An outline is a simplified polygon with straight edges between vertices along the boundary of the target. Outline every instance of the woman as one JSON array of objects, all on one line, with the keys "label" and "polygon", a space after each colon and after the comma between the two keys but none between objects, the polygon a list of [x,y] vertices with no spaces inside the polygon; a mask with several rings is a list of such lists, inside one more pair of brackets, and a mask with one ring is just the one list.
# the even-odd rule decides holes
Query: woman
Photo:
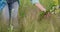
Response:
[{"label": "woman", "polygon": [[[12,23],[13,28],[19,29],[17,28],[19,27],[17,15],[18,14],[19,2],[18,4],[19,0],[6,0],[6,4],[4,8],[2,10],[2,16],[4,20],[3,23],[6,23],[4,24],[8,26],[9,22],[9,19],[11,19],[13,24]],[[46,10],[39,2],[39,0],[31,0],[31,3],[38,7],[40,10],[46,12]],[[17,32],[17,31],[16,30],[16,32]]]}]

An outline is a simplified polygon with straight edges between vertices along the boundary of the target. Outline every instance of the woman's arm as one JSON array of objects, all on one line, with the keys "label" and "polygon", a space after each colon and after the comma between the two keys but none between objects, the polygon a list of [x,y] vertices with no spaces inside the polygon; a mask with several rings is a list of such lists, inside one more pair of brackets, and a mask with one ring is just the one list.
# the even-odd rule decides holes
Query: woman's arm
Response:
[{"label": "woman's arm", "polygon": [[46,12],[46,9],[39,3],[37,3],[34,5],[42,11]]},{"label": "woman's arm", "polygon": [[46,10],[39,2],[39,0],[33,0],[31,1],[32,3],[33,4],[42,11],[46,12]]}]

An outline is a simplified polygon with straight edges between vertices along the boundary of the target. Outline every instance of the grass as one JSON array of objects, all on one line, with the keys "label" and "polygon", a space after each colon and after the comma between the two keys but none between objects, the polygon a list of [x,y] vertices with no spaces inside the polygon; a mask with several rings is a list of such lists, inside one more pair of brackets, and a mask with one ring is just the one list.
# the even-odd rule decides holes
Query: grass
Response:
[{"label": "grass", "polygon": [[[22,8],[20,8],[20,10],[22,14],[20,14],[20,17],[21,15],[25,15],[23,16],[23,25],[24,25],[24,30],[25,32],[59,32],[58,30],[59,30],[59,23],[58,26],[56,24],[59,22],[59,20],[56,20],[57,18],[56,17],[58,17],[58,16],[53,15],[50,17],[49,18],[45,18],[42,21],[38,21],[38,19],[39,17],[38,16],[39,16],[39,14],[40,13],[39,10],[35,6],[31,5],[31,3],[29,3],[30,5],[28,5],[28,3],[25,2],[26,4],[23,5]],[[52,0],[49,1],[49,0],[40,0],[41,4],[45,6],[45,8],[49,8],[50,6],[49,5],[51,5],[51,4],[48,4],[52,2]],[[24,14],[22,13],[22,11],[24,11]],[[28,2],[27,0],[26,0]],[[23,9],[21,10],[21,9]],[[26,9],[24,10],[24,9]],[[23,0],[22,0],[23,1]],[[25,5],[26,5],[26,6]],[[23,27],[22,28],[23,28]]]},{"label": "grass", "polygon": [[[59,26],[60,22],[60,14],[59,16],[60,13],[54,14],[53,14],[47,18],[48,17],[43,18],[40,22],[40,20],[38,22],[39,17],[40,18],[39,13],[40,13],[39,9],[38,9],[34,6],[31,4],[29,0],[21,0],[20,3],[21,1],[20,5],[21,4],[19,8],[19,14],[18,12],[19,18],[19,23],[20,27],[19,32],[60,32],[60,24]],[[47,10],[49,8],[50,9],[51,4],[49,4],[53,1],[51,0],[40,0],[40,2]],[[12,25],[10,28],[4,29],[5,28],[7,27],[5,27],[3,28],[2,32],[7,32],[8,29],[10,30],[8,32],[13,32]],[[1,28],[0,30],[1,32]],[[49,5],[50,5],[50,6],[49,7]],[[59,9],[58,8],[58,10],[59,10]],[[56,11],[57,11],[57,10],[56,9]]]}]

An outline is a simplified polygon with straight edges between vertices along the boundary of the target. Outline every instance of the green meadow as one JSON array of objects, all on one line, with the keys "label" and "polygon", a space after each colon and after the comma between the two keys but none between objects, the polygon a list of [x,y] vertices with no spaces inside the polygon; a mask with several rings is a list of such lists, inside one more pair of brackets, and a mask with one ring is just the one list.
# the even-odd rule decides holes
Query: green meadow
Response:
[{"label": "green meadow", "polygon": [[[51,8],[53,7],[57,8],[53,5],[59,6],[57,5],[60,5],[59,1],[60,1],[60,0],[55,0],[56,1],[52,0],[40,0],[40,2],[47,10],[48,11],[50,12],[50,10],[54,11],[52,12],[51,12],[50,16],[45,16],[35,5],[31,4],[30,0],[20,0],[20,4],[18,16],[19,24],[20,25],[18,30],[15,31],[18,32],[60,32],[60,9],[59,8],[55,9]],[[12,26],[11,25],[9,29],[9,26],[4,26],[1,22],[3,21],[0,21],[0,32],[14,32],[14,30]],[[51,13],[55,12],[54,13],[54,14]],[[54,10],[52,10],[52,9],[53,9]],[[0,18],[0,20],[1,20],[1,19]],[[10,22],[10,24],[11,24],[11,23]]]}]

